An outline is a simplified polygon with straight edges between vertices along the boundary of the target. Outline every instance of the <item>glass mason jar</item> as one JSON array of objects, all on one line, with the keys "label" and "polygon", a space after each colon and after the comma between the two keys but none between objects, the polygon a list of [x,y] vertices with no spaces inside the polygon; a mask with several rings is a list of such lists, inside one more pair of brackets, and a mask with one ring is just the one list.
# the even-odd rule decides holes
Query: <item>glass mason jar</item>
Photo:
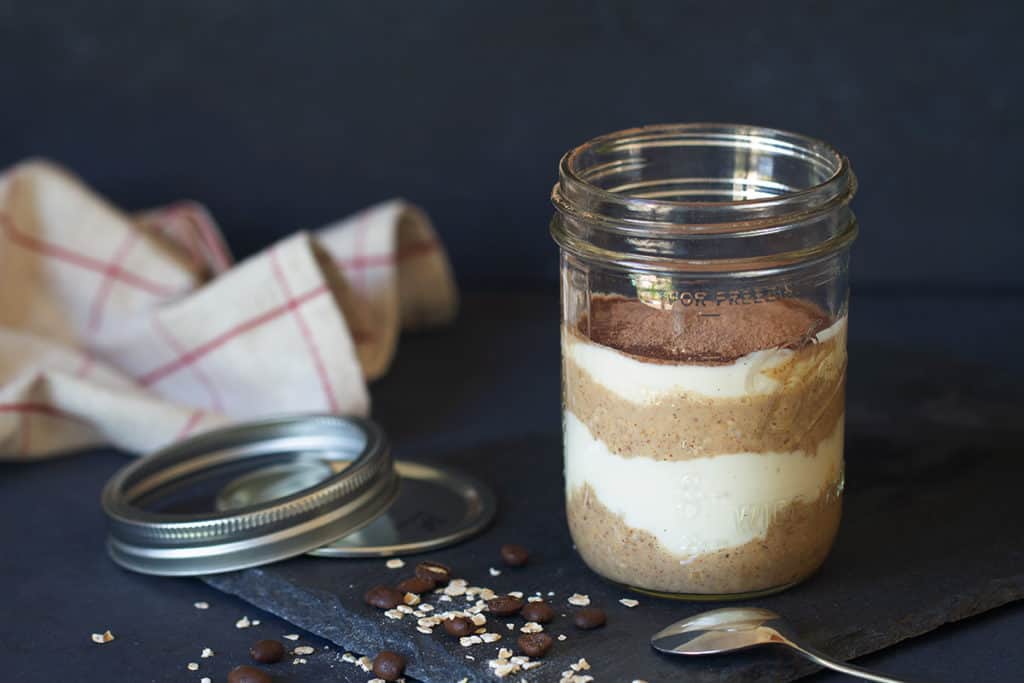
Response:
[{"label": "glass mason jar", "polygon": [[562,347],[564,448],[568,523],[578,552],[592,569],[609,579],[641,590],[696,599],[738,598],[778,591],[805,579],[822,564],[834,540],[841,515],[849,248],[858,230],[849,205],[857,184],[847,159],[825,142],[782,131],[741,125],[693,124],[652,126],[613,133],[585,143],[562,157],[552,198],[556,211],[550,229],[561,250]]}]

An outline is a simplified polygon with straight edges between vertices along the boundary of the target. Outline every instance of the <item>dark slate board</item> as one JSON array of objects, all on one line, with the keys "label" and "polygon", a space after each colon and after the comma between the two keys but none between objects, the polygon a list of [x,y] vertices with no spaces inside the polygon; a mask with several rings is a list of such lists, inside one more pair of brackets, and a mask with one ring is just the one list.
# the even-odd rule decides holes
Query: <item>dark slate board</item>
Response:
[{"label": "dark slate board", "polygon": [[[820,572],[804,584],[779,595],[748,602],[783,613],[811,644],[842,659],[857,657],[1024,596],[1024,511],[1018,487],[1024,472],[1020,402],[1012,391],[980,380],[977,369],[917,355],[862,348],[854,357],[848,414],[847,495],[843,523],[835,549]],[[428,556],[454,566],[469,582],[499,591],[556,591],[555,604],[569,614],[565,598],[574,591],[589,594],[593,604],[607,608],[610,622],[604,629],[585,633],[574,630],[567,618],[558,618],[547,631],[567,634],[541,667],[525,675],[530,680],[557,680],[558,673],[581,656],[589,660],[596,680],[789,681],[814,671],[814,666],[781,651],[754,651],[730,657],[691,659],[662,657],[646,643],[651,632],[681,617],[719,605],[685,603],[635,595],[641,606],[628,610],[616,601],[630,593],[591,574],[574,553],[564,524],[560,440],[553,435],[491,443],[438,457],[488,481],[499,494],[500,513],[494,526],[472,541]],[[385,647],[409,654],[411,676],[426,681],[490,680],[486,662],[502,646],[513,648],[516,633],[501,628],[504,637],[499,643],[462,648],[439,629],[432,635],[418,634],[412,617],[396,623],[362,604],[361,595],[370,584],[405,576],[406,572],[385,570],[383,560],[341,561],[305,557],[263,568],[205,578],[213,586],[239,596],[353,652],[371,654]],[[487,567],[498,566],[497,546],[514,540],[535,549],[530,567],[490,577]],[[410,566],[420,558],[405,558]]]}]

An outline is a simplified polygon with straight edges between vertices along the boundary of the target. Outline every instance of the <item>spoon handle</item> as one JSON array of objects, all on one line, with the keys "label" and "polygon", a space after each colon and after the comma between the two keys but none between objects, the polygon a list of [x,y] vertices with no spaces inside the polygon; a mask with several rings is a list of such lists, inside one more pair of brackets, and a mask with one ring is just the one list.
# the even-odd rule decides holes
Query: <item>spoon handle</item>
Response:
[{"label": "spoon handle", "polygon": [[852,676],[879,683],[910,683],[906,681],[875,673],[862,668],[835,660],[821,652],[798,644],[787,639],[786,644],[799,652],[809,659],[822,666]]}]

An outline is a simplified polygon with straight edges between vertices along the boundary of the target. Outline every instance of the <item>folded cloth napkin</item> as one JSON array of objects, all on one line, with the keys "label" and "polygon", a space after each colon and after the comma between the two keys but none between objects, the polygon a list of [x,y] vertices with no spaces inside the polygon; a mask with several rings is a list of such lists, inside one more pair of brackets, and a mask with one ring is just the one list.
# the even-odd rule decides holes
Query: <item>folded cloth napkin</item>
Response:
[{"label": "folded cloth napkin", "polygon": [[226,422],[294,412],[368,413],[367,382],[385,373],[395,352],[399,330],[448,322],[456,313],[457,293],[448,259],[424,211],[398,200],[382,203],[313,233],[298,232],[235,266],[217,226],[203,206],[188,201],[130,216],[117,209],[63,169],[43,161],[27,161],[0,174],[0,459],[33,459],[106,442],[139,454]]}]

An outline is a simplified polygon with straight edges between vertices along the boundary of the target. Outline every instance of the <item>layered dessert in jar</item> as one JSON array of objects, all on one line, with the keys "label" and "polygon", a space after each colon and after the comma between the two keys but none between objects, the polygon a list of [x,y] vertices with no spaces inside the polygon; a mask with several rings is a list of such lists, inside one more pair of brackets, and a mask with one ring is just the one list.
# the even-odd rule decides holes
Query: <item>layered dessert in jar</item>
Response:
[{"label": "layered dessert in jar", "polygon": [[844,389],[846,361],[846,315],[831,316],[807,300],[781,297],[756,302],[719,300],[690,306],[593,293],[583,314],[565,323],[562,330],[565,469],[568,522],[577,550],[592,569],[612,580],[651,591],[695,597],[736,596],[778,591],[811,575],[825,559],[839,526],[843,480]]}]

